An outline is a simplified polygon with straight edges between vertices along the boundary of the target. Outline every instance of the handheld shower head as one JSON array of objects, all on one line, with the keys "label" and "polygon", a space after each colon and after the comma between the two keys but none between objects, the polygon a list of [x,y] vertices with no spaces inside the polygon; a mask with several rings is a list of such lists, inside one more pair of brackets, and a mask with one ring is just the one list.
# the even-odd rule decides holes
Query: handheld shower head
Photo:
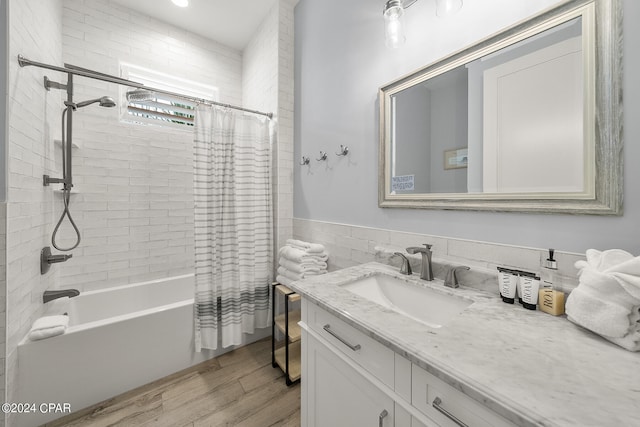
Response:
[{"label": "handheld shower head", "polygon": [[137,89],[133,90],[129,90],[126,94],[127,101],[141,103],[150,101],[154,100],[156,96],[154,92],[146,89]]},{"label": "handheld shower head", "polygon": [[85,101],[75,104],[75,108],[81,108],[90,105],[94,103],[99,103],[100,108],[101,107],[113,107],[117,106],[113,98],[108,96],[103,96],[103,97]]}]

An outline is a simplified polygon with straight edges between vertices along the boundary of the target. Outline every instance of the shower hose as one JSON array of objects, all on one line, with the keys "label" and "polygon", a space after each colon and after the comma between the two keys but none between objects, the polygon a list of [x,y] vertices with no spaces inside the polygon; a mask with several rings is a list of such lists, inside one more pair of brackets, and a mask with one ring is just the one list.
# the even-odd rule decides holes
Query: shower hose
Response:
[{"label": "shower hose", "polygon": [[[52,246],[59,251],[69,251],[75,249],[80,244],[81,238],[80,232],[71,215],[69,210],[71,189],[66,183],[62,191],[64,209],[53,231],[51,239]],[[73,246],[66,248],[60,247],[56,242],[57,233],[66,215],[76,234],[76,241]],[[65,115],[70,107],[63,110],[62,117],[62,153],[63,151],[62,160],[62,168],[66,173],[66,144],[71,142],[65,140]]]}]

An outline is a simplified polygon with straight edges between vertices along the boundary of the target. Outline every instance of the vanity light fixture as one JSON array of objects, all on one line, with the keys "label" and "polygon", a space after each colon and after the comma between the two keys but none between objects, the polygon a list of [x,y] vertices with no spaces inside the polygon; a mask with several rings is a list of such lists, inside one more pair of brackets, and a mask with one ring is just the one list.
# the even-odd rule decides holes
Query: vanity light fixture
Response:
[{"label": "vanity light fixture", "polygon": [[179,7],[185,8],[186,7],[189,5],[189,0],[171,0],[173,4]]},{"label": "vanity light fixture", "polygon": [[[406,39],[404,31],[404,10],[407,9],[417,2],[417,0],[387,0],[383,12],[385,24],[385,42],[388,48],[396,48],[405,43]],[[453,14],[461,9],[463,4],[463,0],[435,0],[436,4],[436,15],[442,17]]]}]

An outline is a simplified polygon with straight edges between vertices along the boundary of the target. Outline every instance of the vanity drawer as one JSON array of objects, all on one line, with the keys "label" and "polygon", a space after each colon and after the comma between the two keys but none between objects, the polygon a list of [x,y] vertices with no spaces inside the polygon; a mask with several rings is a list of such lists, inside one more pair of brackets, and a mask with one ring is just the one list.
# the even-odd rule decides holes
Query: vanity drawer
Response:
[{"label": "vanity drawer", "polygon": [[[442,427],[459,427],[465,425],[472,427],[515,427],[515,425],[494,412],[416,365],[412,365],[412,405],[426,415],[435,421]],[[461,422],[456,422],[452,418],[456,418]],[[437,405],[441,410],[436,409]]]},{"label": "vanity drawer", "polygon": [[334,345],[337,350],[356,362],[390,388],[394,390],[394,352],[388,348],[357,330],[343,321],[312,303],[306,303],[308,326],[328,341]]}]

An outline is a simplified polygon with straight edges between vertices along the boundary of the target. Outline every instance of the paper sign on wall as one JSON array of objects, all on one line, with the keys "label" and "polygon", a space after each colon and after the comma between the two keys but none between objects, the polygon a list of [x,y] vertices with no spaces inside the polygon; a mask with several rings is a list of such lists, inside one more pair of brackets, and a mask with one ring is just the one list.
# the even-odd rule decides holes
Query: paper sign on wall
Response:
[{"label": "paper sign on wall", "polygon": [[414,191],[414,175],[405,175],[403,176],[395,176],[391,177],[391,191]]}]

